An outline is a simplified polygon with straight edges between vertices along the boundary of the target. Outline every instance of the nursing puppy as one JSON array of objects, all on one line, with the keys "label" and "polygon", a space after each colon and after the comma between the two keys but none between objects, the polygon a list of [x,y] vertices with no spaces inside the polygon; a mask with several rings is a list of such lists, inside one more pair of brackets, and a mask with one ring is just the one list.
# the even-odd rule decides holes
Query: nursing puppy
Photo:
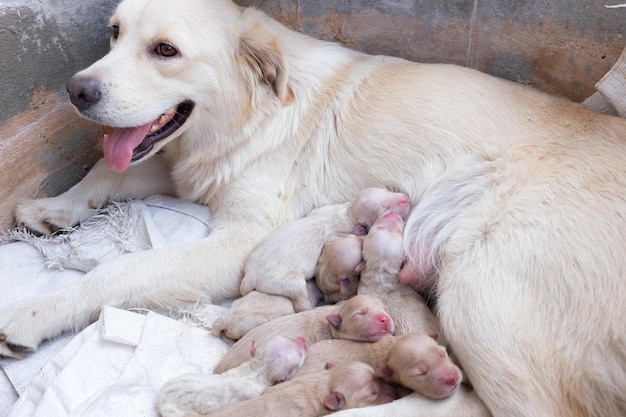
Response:
[{"label": "nursing puppy", "polygon": [[252,343],[250,349],[251,359],[232,369],[219,375],[213,374],[185,374],[174,378],[166,382],[159,392],[157,400],[159,413],[163,417],[181,417],[192,411],[202,414],[206,414],[227,404],[257,397],[268,387],[288,380],[300,369],[306,356],[307,348],[306,342],[301,338],[288,338],[281,336],[275,336],[260,344]]},{"label": "nursing puppy", "polygon": [[448,397],[453,394],[463,380],[463,375],[460,369],[456,366],[448,355],[444,347],[435,342],[430,336],[422,333],[411,333],[403,336],[399,336],[387,354],[383,365],[377,368],[377,375],[388,381],[394,382],[430,398],[437,399]]},{"label": "nursing puppy", "polygon": [[452,395],[462,382],[463,375],[447,354],[445,348],[439,344],[431,337],[422,333],[416,333],[400,336],[388,336],[375,343],[363,343],[346,340],[332,340],[320,342],[310,345],[308,356],[298,375],[316,372],[320,371],[326,361],[336,362],[361,361],[369,364],[377,370],[377,375],[389,381],[394,382],[430,398],[439,399]]},{"label": "nursing puppy", "polygon": [[315,272],[315,284],[324,296],[324,301],[328,303],[334,303],[357,294],[360,271],[362,270],[365,264],[362,255],[362,251],[363,237],[351,234],[345,236],[324,244]]},{"label": "nursing puppy", "polygon": [[266,293],[284,296],[292,300],[295,312],[300,312],[312,308],[306,289],[307,281],[313,278],[321,251],[326,242],[334,240],[355,230],[359,226],[366,230],[379,215],[391,210],[408,214],[409,202],[405,195],[382,189],[369,188],[356,194],[351,203],[321,207],[313,210],[304,218],[287,223],[271,231],[254,249],[249,255],[244,267],[244,275],[240,286],[241,294],[245,295],[254,290]]},{"label": "nursing puppy", "polygon": [[250,356],[248,347],[253,340],[262,343],[276,335],[289,336],[302,336],[309,346],[319,341],[335,338],[372,342],[394,333],[394,324],[381,301],[376,297],[368,295],[354,297],[339,305],[322,306],[311,310],[277,318],[252,330],[230,348],[214,368],[214,373],[219,373],[237,366],[248,360]]},{"label": "nursing puppy", "polygon": [[445,338],[441,335],[437,318],[429,308],[423,298],[410,287],[398,282],[397,278],[404,258],[403,236],[404,224],[401,217],[394,213],[388,213],[378,218],[371,228],[363,243],[363,257],[365,261],[365,265],[362,271],[358,289],[358,294],[369,294],[379,296],[394,321],[396,335],[400,335],[419,332],[437,336],[440,344],[446,345]]},{"label": "nursing puppy", "polygon": [[626,302],[626,204],[626,120],[594,113],[578,104],[472,70],[450,65],[413,63],[393,57],[371,56],[294,32],[252,8],[244,9],[227,0],[122,0],[112,18],[111,52],[68,81],[69,97],[82,116],[114,128],[104,144],[105,161],[98,162],[82,181],[58,197],[21,201],[16,208],[16,224],[44,234],[79,223],[112,199],[142,198],[159,192],[207,205],[212,212],[210,237],[187,245],[127,254],[98,266],[64,291],[3,306],[0,310],[0,354],[17,357],[35,349],[44,339],[84,327],[96,319],[103,305],[150,308],[176,308],[202,301],[219,302],[239,296],[244,262],[251,250],[275,227],[304,216],[317,207],[344,203],[366,187],[382,187],[406,194],[414,206],[405,231],[405,247],[420,269],[437,271],[436,300],[442,332],[457,355],[475,389],[495,416],[626,416],[626,379],[622,365],[626,356]]},{"label": "nursing puppy", "polygon": [[[288,382],[269,388],[259,397],[247,401],[235,403],[219,409],[209,415],[215,417],[231,417],[256,416],[289,417],[293,416],[306,417],[315,417],[329,414],[341,410],[388,403],[398,398],[394,389],[377,378],[372,367],[362,362],[350,362],[337,364],[328,364],[320,372],[301,377],[297,376]],[[196,417],[200,414],[190,413],[186,417]]]},{"label": "nursing puppy", "polygon": [[[214,321],[211,327],[212,333],[216,336],[223,334],[230,339],[237,340],[244,336],[247,332],[256,327],[277,317],[295,313],[291,300],[283,296],[268,294],[257,291],[252,291],[244,296],[234,301],[229,309]],[[314,281],[307,281],[307,290],[311,305],[317,305],[322,296]]]}]

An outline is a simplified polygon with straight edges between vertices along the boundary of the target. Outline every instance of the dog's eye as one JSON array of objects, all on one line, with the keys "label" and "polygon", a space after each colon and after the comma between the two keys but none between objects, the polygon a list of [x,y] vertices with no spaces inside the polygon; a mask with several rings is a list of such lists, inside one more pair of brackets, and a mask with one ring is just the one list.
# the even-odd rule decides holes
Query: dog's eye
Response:
[{"label": "dog's eye", "polygon": [[177,50],[174,47],[170,45],[165,43],[160,43],[155,49],[155,53],[158,55],[165,57],[172,57],[178,54]]},{"label": "dog's eye", "polygon": [[113,39],[117,39],[119,36],[119,31],[120,33],[119,26],[115,25],[112,25],[111,28],[111,38]]}]

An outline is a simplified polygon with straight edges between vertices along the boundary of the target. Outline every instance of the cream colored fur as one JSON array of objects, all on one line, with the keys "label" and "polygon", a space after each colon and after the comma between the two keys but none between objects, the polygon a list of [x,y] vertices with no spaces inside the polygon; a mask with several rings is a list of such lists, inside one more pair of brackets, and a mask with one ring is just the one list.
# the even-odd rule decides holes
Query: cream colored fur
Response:
[{"label": "cream colored fur", "polygon": [[339,363],[354,361],[359,361],[367,363],[377,370],[378,376],[403,386],[430,398],[443,398],[452,395],[458,388],[462,378],[461,370],[455,365],[447,354],[445,348],[437,343],[431,336],[421,333],[414,333],[401,336],[387,336],[373,343],[366,343],[343,339],[336,339],[309,344],[309,350],[305,362],[297,375],[314,374],[319,373],[326,362]]},{"label": "cream colored fur", "polygon": [[[243,297],[236,299],[228,310],[214,321],[211,328],[213,334],[219,337],[222,333],[227,337],[234,340],[242,338],[246,333],[264,323],[281,316],[295,313],[292,301],[286,297],[282,296],[264,293],[257,291],[251,291]],[[307,289],[311,305],[316,305],[322,296],[320,292],[317,288],[314,281],[307,281]]]},{"label": "cream colored fur", "polygon": [[281,336],[275,336],[258,343],[253,342],[247,346],[251,356],[237,367],[221,374],[196,374],[192,373],[180,375],[169,380],[161,387],[157,399],[158,410],[161,417],[182,417],[187,413],[193,411],[198,413],[205,414],[231,403],[255,398],[262,394],[265,389],[273,385],[289,380],[300,369],[304,362],[307,350],[306,342],[301,338],[289,338]]},{"label": "cream colored fur", "polygon": [[301,336],[309,346],[317,342],[333,338],[367,342],[372,342],[394,333],[394,323],[387,313],[383,304],[377,297],[370,295],[354,296],[349,300],[341,304],[321,306],[313,309],[285,316],[278,317],[251,330],[231,347],[216,365],[214,369],[214,373],[221,373],[239,365],[250,359],[250,353],[248,347],[253,340],[262,343],[276,335],[296,337]]},{"label": "cream colored fur", "polygon": [[378,216],[397,206],[407,216],[409,209],[409,203],[406,196],[379,188],[369,188],[356,193],[349,203],[332,205],[316,208],[303,218],[288,222],[272,230],[249,254],[244,266],[244,274],[241,282],[240,291],[244,296],[254,290],[286,297],[292,300],[295,312],[300,312],[312,308],[306,283],[314,277],[317,265],[325,243],[334,240],[351,232],[356,226],[368,228]]},{"label": "cream colored fur", "polygon": [[[56,198],[21,202],[16,209],[17,223],[47,234],[54,227],[72,226],[112,198],[144,197],[154,192],[169,193],[207,205],[213,212],[211,236],[202,241],[177,248],[129,254],[98,266],[76,285],[60,293],[7,306],[0,311],[0,337],[3,355],[16,356],[65,330],[81,328],[95,319],[104,303],[124,307],[176,307],[201,300],[218,301],[238,296],[245,257],[270,230],[284,222],[300,218],[319,206],[342,203],[365,187],[385,187],[406,193],[415,207],[404,234],[413,258],[430,260],[438,272],[436,287],[441,328],[480,397],[495,416],[623,416],[626,412],[626,302],[626,121],[591,112],[577,104],[517,84],[457,66],[413,63],[392,57],[370,56],[293,32],[254,9],[243,10],[227,0],[123,0],[112,19],[121,31],[109,54],[80,73],[106,86],[100,99],[85,115],[106,124],[122,127],[145,124],[184,99],[196,102],[192,115],[178,131],[153,149],[151,156],[118,175],[99,162],[81,183]],[[170,42],[179,54],[169,59],[151,53],[163,42]],[[417,402],[410,415],[420,415]]]},{"label": "cream colored fur", "polygon": [[[261,396],[247,401],[234,403],[214,411],[210,416],[219,417],[265,416],[280,417],[315,417],[330,414],[336,411],[387,403],[398,397],[394,389],[375,376],[375,370],[369,365],[362,362],[353,361],[343,363],[322,365],[320,372],[313,374],[296,375],[293,379],[282,384],[268,388]],[[195,413],[190,413],[185,417],[200,417]]]}]

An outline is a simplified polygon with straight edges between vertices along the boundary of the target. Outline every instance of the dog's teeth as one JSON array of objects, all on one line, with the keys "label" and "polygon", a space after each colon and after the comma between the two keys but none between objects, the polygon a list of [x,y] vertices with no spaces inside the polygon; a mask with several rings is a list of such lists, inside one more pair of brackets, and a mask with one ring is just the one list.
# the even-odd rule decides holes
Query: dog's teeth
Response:
[{"label": "dog's teeth", "polygon": [[150,131],[152,133],[156,132],[159,128],[159,125],[157,124],[155,124],[151,126]]}]

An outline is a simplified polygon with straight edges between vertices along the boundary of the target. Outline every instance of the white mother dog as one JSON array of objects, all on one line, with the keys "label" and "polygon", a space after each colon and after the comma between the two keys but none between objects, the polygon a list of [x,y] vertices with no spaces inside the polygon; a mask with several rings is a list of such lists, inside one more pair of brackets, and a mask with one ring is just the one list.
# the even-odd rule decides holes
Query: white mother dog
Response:
[{"label": "white mother dog", "polygon": [[[111,52],[67,82],[71,100],[83,116],[116,128],[104,142],[105,158],[78,185],[58,197],[19,203],[16,214],[18,224],[43,233],[78,223],[113,198],[143,197],[155,193],[169,193],[207,205],[213,212],[212,234],[205,240],[183,247],[129,254],[94,268],[81,282],[61,293],[2,308],[0,312],[0,342],[3,355],[16,356],[65,330],[80,328],[95,319],[104,303],[124,307],[174,307],[204,299],[218,301],[238,295],[244,257],[273,227],[307,214],[314,207],[348,201],[360,189],[383,186],[406,193],[416,206],[404,232],[415,270],[438,271],[437,291],[442,329],[483,401],[495,416],[626,416],[626,121],[595,114],[574,103],[468,69],[446,65],[423,65],[383,56],[370,56],[294,33],[255,9],[243,9],[226,0],[123,0],[112,19]],[[422,409],[416,404],[412,416]]]}]

